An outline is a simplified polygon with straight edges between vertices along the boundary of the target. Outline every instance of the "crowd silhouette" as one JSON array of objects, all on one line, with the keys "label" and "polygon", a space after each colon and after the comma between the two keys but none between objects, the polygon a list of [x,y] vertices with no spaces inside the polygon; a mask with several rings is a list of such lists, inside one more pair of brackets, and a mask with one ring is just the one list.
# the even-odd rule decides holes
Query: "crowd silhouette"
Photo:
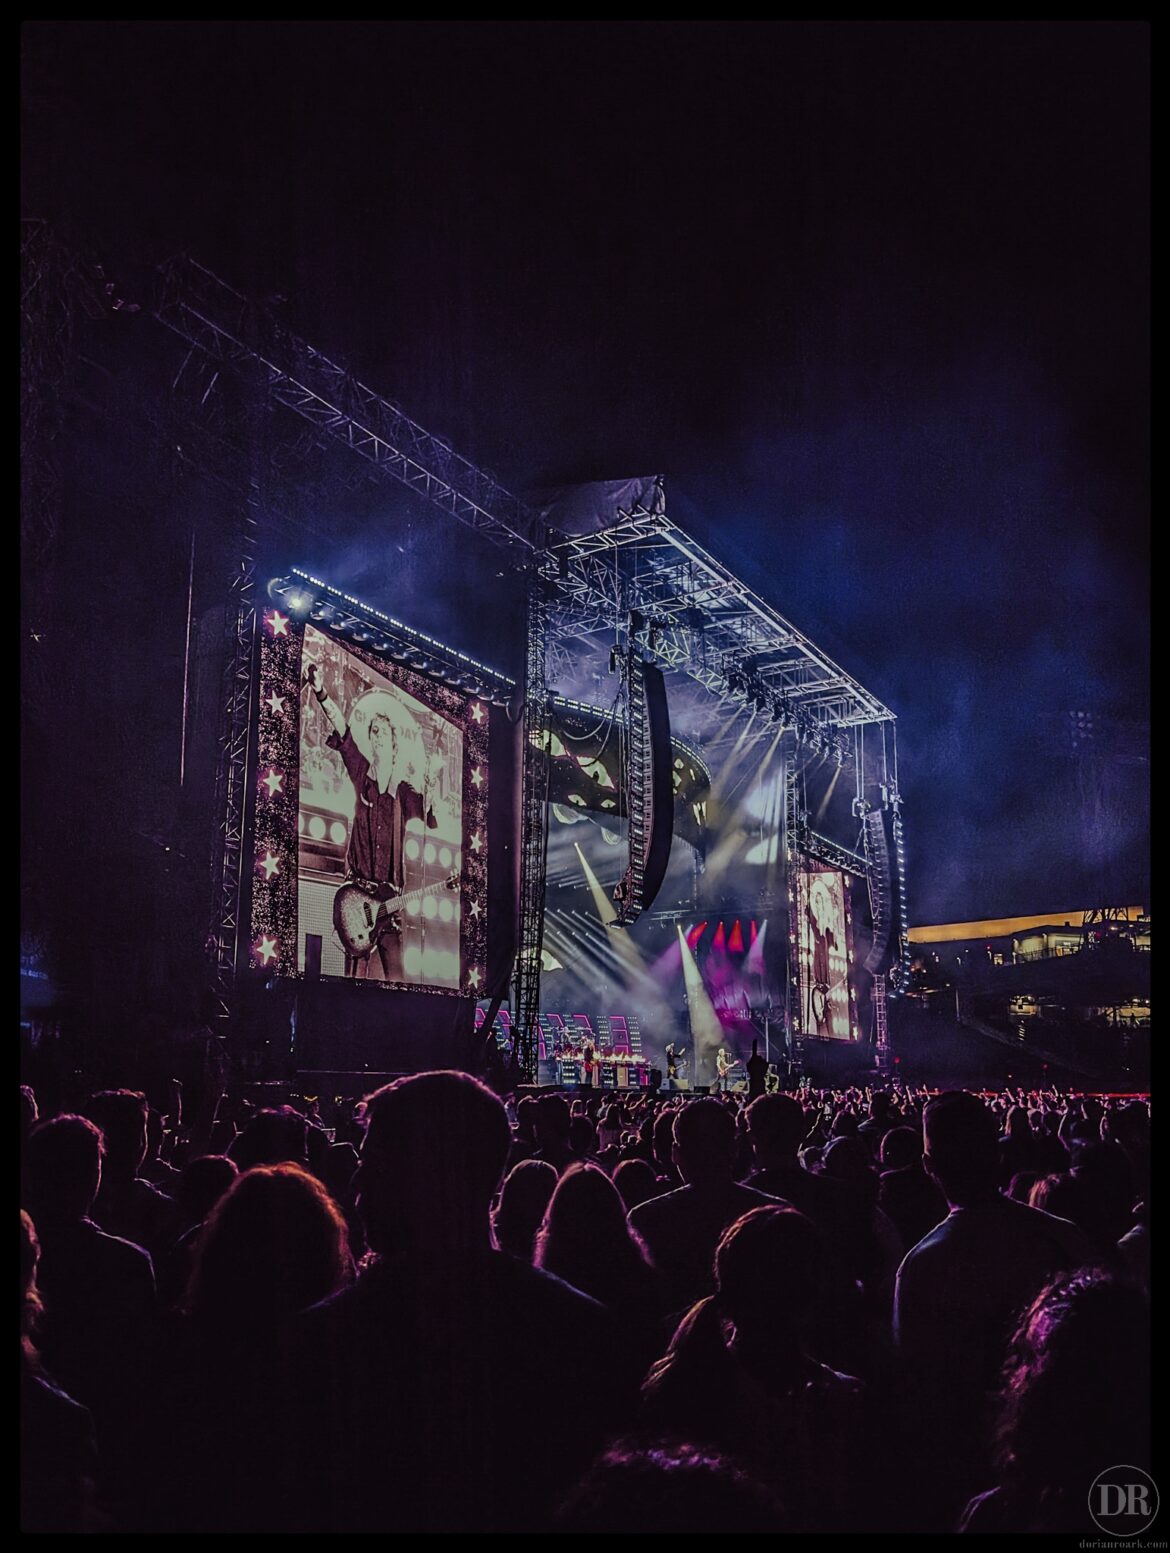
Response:
[{"label": "crowd silhouette", "polygon": [[1015,1091],[981,1095],[887,1087],[740,1096],[555,1093],[502,1098],[468,1074],[434,1071],[401,1079],[360,1100],[284,1093],[275,1105],[228,1093],[189,1124],[177,1083],[161,1096],[123,1088],[75,1095],[72,1109],[45,1116],[28,1086],[21,1089],[21,1516],[28,1532],[364,1532],[715,1531],[1096,1533],[1088,1493],[1107,1468],[1149,1468],[1149,1105],[1144,1098]]}]

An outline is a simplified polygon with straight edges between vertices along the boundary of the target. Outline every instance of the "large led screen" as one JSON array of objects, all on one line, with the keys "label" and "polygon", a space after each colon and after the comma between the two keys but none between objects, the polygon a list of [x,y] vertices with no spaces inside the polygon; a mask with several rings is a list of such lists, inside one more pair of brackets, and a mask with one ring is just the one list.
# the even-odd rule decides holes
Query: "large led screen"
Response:
[{"label": "large led screen", "polygon": [[[257,863],[253,892],[253,960],[276,973],[341,978],[475,996],[483,985],[486,902],[488,708],[485,703],[309,625],[300,626],[273,610],[265,617],[259,738],[260,758],[255,830]],[[280,872],[295,865],[295,891]]]}]

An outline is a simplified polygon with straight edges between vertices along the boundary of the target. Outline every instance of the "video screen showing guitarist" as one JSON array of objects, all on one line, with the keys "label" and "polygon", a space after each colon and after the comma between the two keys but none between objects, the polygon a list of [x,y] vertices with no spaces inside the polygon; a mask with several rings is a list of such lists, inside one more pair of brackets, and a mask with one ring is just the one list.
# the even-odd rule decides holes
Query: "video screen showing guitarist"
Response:
[{"label": "video screen showing guitarist", "polygon": [[309,664],[304,677],[333,728],[325,744],[338,751],[354,789],[354,814],[346,854],[346,883],[358,885],[376,904],[367,907],[369,951],[361,954],[345,953],[345,975],[353,977],[370,977],[375,957],[383,979],[400,983],[405,978],[400,913],[390,907],[404,889],[406,826],[413,819],[434,830],[437,823],[430,794],[431,768],[427,759],[420,774],[407,750],[421,747],[413,716],[400,700],[387,691],[372,689],[359,696],[347,717],[326,690],[316,664]]}]

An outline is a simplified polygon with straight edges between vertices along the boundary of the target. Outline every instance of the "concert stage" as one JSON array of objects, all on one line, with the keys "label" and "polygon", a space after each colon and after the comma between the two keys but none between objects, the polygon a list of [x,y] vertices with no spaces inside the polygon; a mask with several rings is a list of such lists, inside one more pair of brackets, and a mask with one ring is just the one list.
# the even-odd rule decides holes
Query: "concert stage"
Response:
[{"label": "concert stage", "polygon": [[[191,560],[183,692],[184,857],[202,856],[215,836],[210,927],[188,935],[208,947],[213,1027],[246,1073],[499,1066],[522,1082],[591,1051],[616,1072],[666,1071],[666,1046],[685,1056],[689,1084],[712,1084],[720,1049],[742,1064],[753,1050],[789,1075],[837,1050],[845,1067],[889,1070],[887,1003],[903,991],[910,961],[895,714],[778,609],[784,580],[720,550],[700,519],[676,520],[659,476],[592,482],[520,497],[294,333],[275,314],[186,257],[160,266],[149,322],[158,354],[176,353],[164,423],[225,499],[210,559]],[[333,582],[327,553],[297,547],[296,504],[353,512],[358,488],[366,506],[338,541]],[[246,425],[250,464],[227,432]],[[364,599],[349,578],[360,555]]]}]

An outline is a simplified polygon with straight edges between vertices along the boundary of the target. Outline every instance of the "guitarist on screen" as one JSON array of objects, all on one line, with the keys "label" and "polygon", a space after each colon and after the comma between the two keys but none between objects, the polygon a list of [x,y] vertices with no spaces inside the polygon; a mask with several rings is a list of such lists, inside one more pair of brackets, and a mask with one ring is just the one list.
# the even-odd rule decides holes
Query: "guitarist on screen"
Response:
[{"label": "guitarist on screen", "polygon": [[[435,829],[437,822],[427,794],[429,784],[424,776],[422,792],[412,784],[416,766],[406,759],[406,744],[419,735],[407,708],[386,691],[369,690],[354,703],[349,721],[326,691],[317,664],[309,664],[304,675],[333,728],[325,743],[339,752],[354,788],[355,803],[346,859],[346,877],[387,900],[403,891],[405,828],[410,819],[425,820],[426,828]],[[369,977],[376,952],[383,979],[401,983],[405,978],[402,960],[401,926],[396,913],[384,916],[373,951],[363,957],[346,956],[346,976]]]}]

